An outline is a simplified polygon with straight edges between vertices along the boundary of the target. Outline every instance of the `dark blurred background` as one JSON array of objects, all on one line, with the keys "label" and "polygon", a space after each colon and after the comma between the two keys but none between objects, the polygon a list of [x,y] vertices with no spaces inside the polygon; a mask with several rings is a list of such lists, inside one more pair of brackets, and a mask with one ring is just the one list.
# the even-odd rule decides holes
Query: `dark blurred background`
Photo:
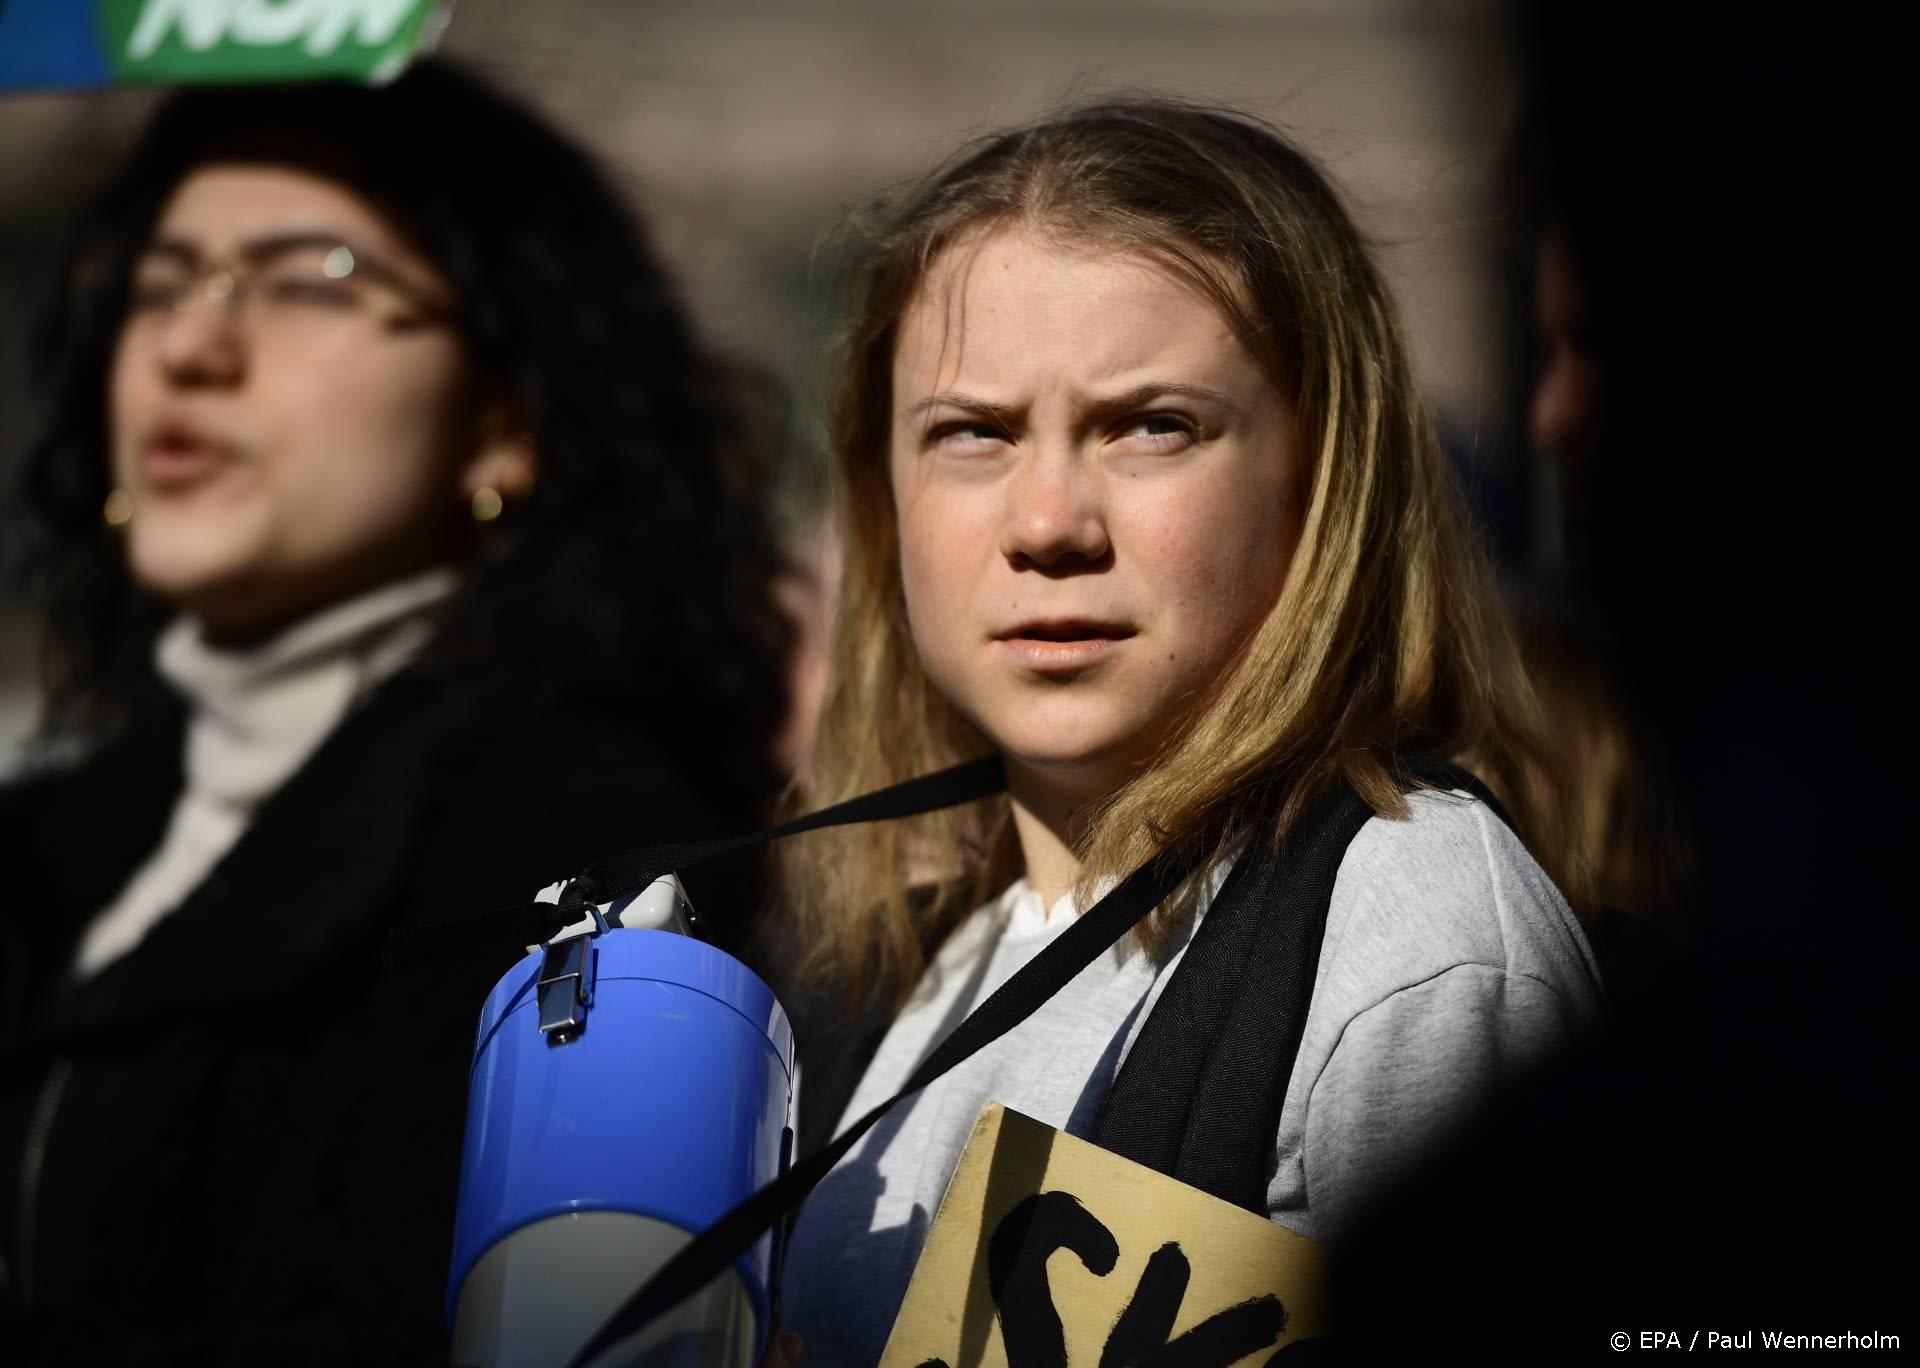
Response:
[{"label": "dark blurred background", "polygon": [[[457,0],[440,50],[523,96],[592,146],[644,211],[696,317],[714,339],[783,378],[794,396],[782,513],[800,541],[822,490],[816,399],[833,296],[829,230],[849,200],[927,167],[967,135],[1024,119],[1082,93],[1123,90],[1174,94],[1244,107],[1281,123],[1331,169],[1378,248],[1401,301],[1425,385],[1504,549],[1518,558],[1527,548],[1515,385],[1524,383],[1531,345],[1525,290],[1502,188],[1518,88],[1504,9],[1485,0],[1056,0],[1052,4],[733,0],[542,0]],[[16,458],[36,413],[28,366],[30,329],[64,231],[155,101],[149,90],[0,96],[0,480]],[[32,720],[30,633],[17,612],[0,603],[0,773]]]}]

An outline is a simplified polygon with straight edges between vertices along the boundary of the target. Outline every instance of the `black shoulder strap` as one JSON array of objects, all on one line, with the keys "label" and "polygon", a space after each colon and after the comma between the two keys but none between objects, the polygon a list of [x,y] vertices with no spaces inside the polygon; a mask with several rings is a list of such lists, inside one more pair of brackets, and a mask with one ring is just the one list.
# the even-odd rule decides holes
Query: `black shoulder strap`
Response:
[{"label": "black shoulder strap", "polygon": [[[1374,813],[1344,781],[1314,804],[1288,834],[1280,858],[1259,843],[1244,852],[1211,906],[1114,1080],[1092,1138],[1099,1145],[1264,1216],[1272,1146],[1310,1005],[1335,880],[1349,844]],[[1399,766],[1402,785],[1465,789],[1506,816],[1480,782],[1456,766],[1409,760]]]},{"label": "black shoulder strap", "polygon": [[716,857],[757,847],[783,837],[840,825],[914,816],[996,794],[1005,789],[1004,766],[997,755],[939,771],[793,819],[763,831],[730,837],[670,843],[639,848],[602,860],[571,880],[558,903],[527,902],[393,932],[388,939],[388,962],[394,968],[415,968],[462,956],[512,954],[533,943],[542,941],[579,918],[585,905],[604,903],[641,890],[661,875],[685,871]]}]

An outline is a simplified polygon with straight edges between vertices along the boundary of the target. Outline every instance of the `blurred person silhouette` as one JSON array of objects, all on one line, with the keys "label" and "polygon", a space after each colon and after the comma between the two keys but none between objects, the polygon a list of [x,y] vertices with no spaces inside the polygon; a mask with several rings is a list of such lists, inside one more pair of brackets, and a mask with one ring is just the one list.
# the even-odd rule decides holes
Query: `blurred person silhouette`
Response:
[{"label": "blurred person silhouette", "polygon": [[[1341,1315],[1352,1360],[1399,1363],[1443,1344],[1485,1362],[1615,1362],[1637,1348],[1729,1348],[1716,1334],[1811,1336],[1781,1347],[1857,1351],[1909,1322],[1913,1189],[1905,1108],[1914,930],[1897,700],[1907,677],[1899,626],[1911,536],[1905,367],[1912,312],[1891,277],[1909,251],[1904,225],[1884,208],[1893,169],[1877,131],[1898,125],[1905,55],[1863,7],[1542,5],[1517,10],[1549,204],[1586,305],[1585,346],[1593,368],[1591,448],[1569,508],[1568,572],[1606,636],[1608,676],[1665,760],[1690,849],[1687,972],[1642,1028],[1557,1070],[1379,1210],[1353,1241]],[[1520,1198],[1474,1222],[1461,1221],[1458,1194],[1496,1176]]]},{"label": "blurred person silhouette", "polygon": [[[51,418],[24,471],[25,565],[49,635],[45,765],[0,794],[0,843],[8,878],[0,1023],[0,1290],[11,1361],[444,1362],[441,1317],[472,1035],[485,992],[507,962],[454,961],[408,975],[384,968],[388,932],[515,900],[634,840],[752,828],[775,792],[789,627],[772,594],[783,565],[760,502],[768,463],[752,384],[703,349],[638,227],[587,155],[529,111],[458,70],[430,63],[379,89],[326,85],[183,92],[164,106],[81,234],[45,335]],[[718,923],[755,880],[738,869],[692,891]]]},{"label": "blurred person silhouette", "polygon": [[1532,448],[1549,459],[1562,500],[1575,503],[1593,448],[1598,426],[1602,387],[1590,339],[1587,301],[1562,224],[1550,223],[1538,235],[1534,257],[1534,319],[1544,355],[1527,404],[1526,431]]},{"label": "blurred person silhouette", "polygon": [[[1557,747],[1574,776],[1574,791],[1583,810],[1575,859],[1592,874],[1593,903],[1580,911],[1617,1015],[1631,1019],[1675,982],[1687,933],[1689,858],[1663,758],[1613,676],[1612,654],[1595,607],[1567,577],[1565,527],[1581,517],[1599,426],[1604,384],[1589,332],[1589,305],[1562,223],[1550,222],[1536,235],[1531,274],[1540,361],[1526,405],[1526,431],[1533,456],[1532,477],[1544,486],[1536,510],[1535,577],[1511,594],[1522,653]],[[1524,197],[1543,177],[1540,149],[1527,145],[1531,165],[1516,178]]]}]

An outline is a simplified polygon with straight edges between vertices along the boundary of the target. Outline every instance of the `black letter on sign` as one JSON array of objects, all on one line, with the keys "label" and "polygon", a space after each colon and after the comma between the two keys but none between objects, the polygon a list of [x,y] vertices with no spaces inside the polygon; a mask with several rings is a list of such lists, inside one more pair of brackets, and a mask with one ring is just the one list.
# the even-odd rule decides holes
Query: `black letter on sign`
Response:
[{"label": "black letter on sign", "polygon": [[1066,1368],[1067,1360],[1063,1330],[1048,1287],[1046,1261],[1054,1251],[1065,1248],[1074,1253],[1090,1271],[1102,1277],[1115,1266],[1119,1246],[1107,1228],[1066,1191],[1038,1193],[1021,1201],[1000,1221],[988,1243],[989,1286],[997,1309],[1009,1368]]},{"label": "black letter on sign", "polygon": [[1271,1344],[1284,1333],[1288,1318],[1282,1302],[1272,1295],[1251,1299],[1219,1313],[1174,1339],[1169,1338],[1190,1278],[1190,1264],[1176,1242],[1168,1242],[1151,1256],[1132,1300],[1116,1322],[1103,1351],[1099,1368],[1224,1368]]}]

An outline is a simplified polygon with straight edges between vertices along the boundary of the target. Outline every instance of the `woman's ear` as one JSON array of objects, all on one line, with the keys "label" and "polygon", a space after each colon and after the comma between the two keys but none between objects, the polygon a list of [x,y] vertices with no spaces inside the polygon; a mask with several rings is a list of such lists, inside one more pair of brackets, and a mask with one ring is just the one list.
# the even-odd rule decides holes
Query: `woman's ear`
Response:
[{"label": "woman's ear", "polygon": [[539,477],[538,460],[531,436],[520,424],[509,421],[505,413],[490,416],[477,447],[461,471],[461,494],[470,500],[479,490],[491,487],[507,505],[522,501],[532,493]]}]

